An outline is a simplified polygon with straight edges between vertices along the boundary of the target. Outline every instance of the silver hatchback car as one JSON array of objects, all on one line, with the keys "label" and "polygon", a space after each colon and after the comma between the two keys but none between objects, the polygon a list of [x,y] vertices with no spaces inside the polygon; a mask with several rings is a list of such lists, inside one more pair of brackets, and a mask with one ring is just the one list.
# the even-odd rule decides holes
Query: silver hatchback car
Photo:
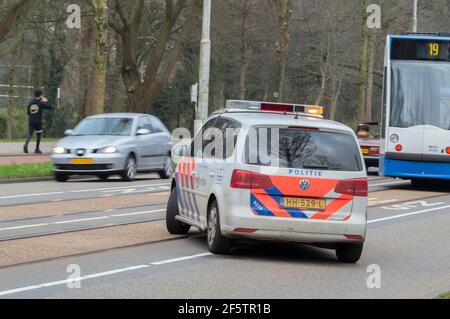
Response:
[{"label": "silver hatchback car", "polygon": [[173,172],[173,165],[171,159],[171,135],[168,130],[160,120],[153,116],[142,114],[119,113],[92,116],[85,119],[78,124],[75,129],[66,131],[67,136],[59,141],[53,150],[52,159],[54,166],[54,176],[57,181],[64,182],[68,180],[71,175],[95,175],[104,180],[113,175],[119,175],[125,182],[134,180],[137,172],[158,172],[162,178],[167,179],[171,177]]}]

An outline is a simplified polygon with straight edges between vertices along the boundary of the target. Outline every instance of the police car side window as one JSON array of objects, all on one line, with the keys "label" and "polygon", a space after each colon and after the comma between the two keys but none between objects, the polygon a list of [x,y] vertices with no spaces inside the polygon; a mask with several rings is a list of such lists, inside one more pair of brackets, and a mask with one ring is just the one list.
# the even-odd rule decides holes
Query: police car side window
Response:
[{"label": "police car side window", "polygon": [[201,131],[196,136],[191,144],[189,154],[193,157],[201,157],[203,156],[203,152],[206,146],[208,141],[206,141],[203,137],[204,134],[208,129],[213,128],[216,122],[217,118],[212,118],[214,119],[209,120],[203,127]]}]

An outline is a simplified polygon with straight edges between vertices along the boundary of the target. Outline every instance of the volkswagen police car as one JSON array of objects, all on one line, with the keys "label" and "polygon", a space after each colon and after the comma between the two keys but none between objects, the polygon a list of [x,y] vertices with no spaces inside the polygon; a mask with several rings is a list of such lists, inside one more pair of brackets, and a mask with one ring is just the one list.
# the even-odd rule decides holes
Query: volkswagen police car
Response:
[{"label": "volkswagen police car", "polygon": [[186,234],[192,226],[206,232],[209,250],[216,254],[225,254],[229,252],[234,240],[243,238],[267,241],[298,242],[335,250],[339,261],[347,263],[356,263],[361,257],[366,236],[368,183],[366,170],[355,133],[345,125],[322,119],[323,107],[246,101],[227,101],[227,108],[214,114],[197,135],[189,148],[179,148],[182,157],[174,175],[166,216],[167,230],[173,234]]}]

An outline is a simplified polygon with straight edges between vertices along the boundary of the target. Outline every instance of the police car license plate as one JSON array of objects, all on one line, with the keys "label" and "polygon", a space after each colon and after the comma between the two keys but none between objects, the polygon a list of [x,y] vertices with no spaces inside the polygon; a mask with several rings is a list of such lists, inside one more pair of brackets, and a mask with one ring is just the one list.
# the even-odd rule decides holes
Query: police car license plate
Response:
[{"label": "police car license plate", "polygon": [[93,159],[83,158],[75,158],[70,160],[70,163],[74,165],[90,165],[94,164],[94,163]]},{"label": "police car license plate", "polygon": [[284,208],[306,209],[315,210],[325,210],[326,208],[326,200],[319,199],[303,198],[295,198],[287,197],[285,198],[284,199]]},{"label": "police car license plate", "polygon": [[363,155],[368,155],[369,153],[369,148],[362,148],[362,151]]}]

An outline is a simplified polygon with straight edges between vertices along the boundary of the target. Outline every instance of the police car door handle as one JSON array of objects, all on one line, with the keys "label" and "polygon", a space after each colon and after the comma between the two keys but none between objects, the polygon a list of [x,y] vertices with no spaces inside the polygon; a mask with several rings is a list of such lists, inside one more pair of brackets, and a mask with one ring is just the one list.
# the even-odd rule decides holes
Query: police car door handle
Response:
[{"label": "police car door handle", "polygon": [[210,177],[214,177],[215,175],[215,173],[214,172],[210,172],[209,175]]}]

